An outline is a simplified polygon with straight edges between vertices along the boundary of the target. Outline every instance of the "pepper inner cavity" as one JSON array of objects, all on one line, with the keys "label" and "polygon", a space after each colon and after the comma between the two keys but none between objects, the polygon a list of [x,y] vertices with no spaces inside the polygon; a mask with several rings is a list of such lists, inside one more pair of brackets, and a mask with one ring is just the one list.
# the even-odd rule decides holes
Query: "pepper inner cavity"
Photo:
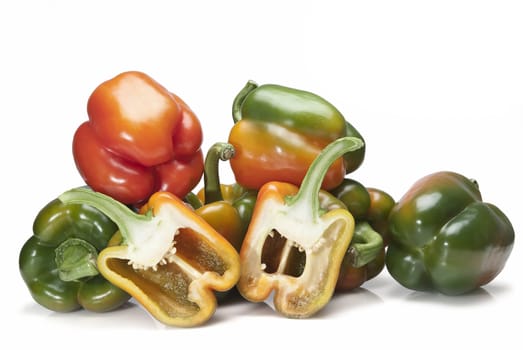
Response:
[{"label": "pepper inner cavity", "polygon": [[300,277],[304,269],[306,261],[306,254],[296,243],[289,240],[282,235],[277,230],[273,229],[265,240],[262,250],[261,259],[261,267],[265,273],[274,274],[283,274],[295,277]]},{"label": "pepper inner cavity", "polygon": [[160,305],[163,310],[172,317],[189,317],[199,311],[199,306],[188,299],[189,291],[189,286],[192,280],[183,269],[174,264],[160,265],[156,271],[150,270],[135,270],[124,260],[115,258],[108,260],[107,264],[111,270],[128,280],[132,281],[143,293]]}]

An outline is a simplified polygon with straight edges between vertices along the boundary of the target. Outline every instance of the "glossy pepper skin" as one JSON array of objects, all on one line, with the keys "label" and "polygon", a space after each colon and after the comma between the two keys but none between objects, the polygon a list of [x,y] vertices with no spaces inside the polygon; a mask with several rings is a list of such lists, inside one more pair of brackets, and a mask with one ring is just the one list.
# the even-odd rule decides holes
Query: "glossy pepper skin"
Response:
[{"label": "glossy pepper skin", "polygon": [[391,240],[386,257],[386,266],[392,277],[405,287],[414,290],[437,291],[449,295],[460,295],[471,291],[492,281],[502,270],[511,252],[514,242],[514,230],[508,218],[495,205],[483,202],[477,183],[455,172],[443,171],[428,175],[420,179],[411,187],[394,207],[390,214],[390,226]]},{"label": "glossy pepper skin", "polygon": [[180,197],[184,196],[197,185],[203,173],[203,155],[200,148],[202,141],[202,129],[198,118],[182,100],[143,72],[129,71],[120,74],[100,84],[89,97],[87,108],[89,120],[81,124],[75,133],[73,140],[73,154],[77,169],[86,183],[95,190],[106,194],[125,204],[142,204],[156,191],[168,191]]},{"label": "glossy pepper skin", "polygon": [[[352,247],[362,244],[369,245],[374,245],[374,250],[367,249],[372,255],[365,257],[367,259],[359,264],[350,253],[346,255],[341,266],[336,289],[337,292],[346,292],[361,286],[365,282],[377,276],[384,269],[385,263],[385,249],[388,242],[388,216],[395,203],[394,199],[389,194],[382,190],[374,188],[368,188],[354,179],[347,178],[331,192],[344,204],[354,217],[356,223],[355,234],[351,244]],[[379,239],[373,235],[380,235]]]},{"label": "glossy pepper skin", "polygon": [[251,219],[254,206],[256,200],[257,192],[252,190],[247,190],[237,184],[228,185],[220,184],[218,166],[219,168],[219,160],[226,161],[230,160],[235,154],[234,147],[230,144],[221,142],[217,142],[208,150],[205,161],[204,180],[204,186],[190,202],[196,213],[202,217],[233,245],[234,248],[239,252],[244,237]]},{"label": "glossy pepper skin", "polygon": [[107,195],[87,190],[72,190],[61,195],[60,200],[69,203],[85,203],[97,208],[111,218],[118,226],[122,239],[119,245],[108,247],[100,252],[97,262],[100,273],[111,282],[130,294],[157,320],[169,326],[189,327],[203,324],[214,314],[217,303],[214,291],[226,291],[232,288],[238,280],[240,267],[238,253],[225,239],[181,200],[169,192],[156,192],[137,213]]},{"label": "glossy pepper skin", "polygon": [[346,137],[337,140],[327,146],[312,164],[299,188],[292,184],[273,181],[266,184],[259,191],[251,222],[240,251],[241,275],[237,287],[241,295],[248,300],[254,302],[265,301],[274,290],[273,300],[276,311],[288,318],[303,318],[311,316],[325,306],[333,294],[341,262],[352,239],[354,224],[353,216],[346,209],[338,208],[330,210],[322,208],[319,195],[321,183],[330,164],[345,153],[357,149],[364,143],[356,138]]},{"label": "glossy pepper skin", "polygon": [[390,212],[396,203],[393,197],[388,193],[378,188],[366,187],[361,183],[353,179],[347,178],[337,187],[330,191],[334,196],[343,202],[354,217],[357,222],[368,222],[372,227],[376,231],[381,235],[384,241],[384,245],[388,244],[389,238],[388,217]]},{"label": "glossy pepper skin", "polygon": [[83,308],[94,312],[105,312],[118,308],[130,299],[130,295],[113,285],[98,273],[96,263],[97,253],[106,247],[111,237],[116,232],[117,227],[107,216],[90,206],[78,204],[65,204],[55,198],[40,210],[33,223],[33,234],[22,247],[19,257],[19,266],[21,275],[35,301],[42,306],[48,309],[59,312],[69,312]]},{"label": "glossy pepper skin", "polygon": [[[235,147],[237,154],[230,162],[237,182],[246,188],[258,189],[270,181],[280,181],[300,185],[310,165],[323,148],[336,139],[347,136],[363,139],[356,129],[346,121],[341,113],[330,103],[321,97],[310,92],[272,84],[258,86],[255,82],[249,81],[236,97],[233,103],[233,117],[235,124],[231,130],[228,141]],[[334,162],[326,173],[322,187],[324,189],[332,189],[342,181],[346,173],[354,171],[364,160],[365,145],[356,151],[349,153]]]}]

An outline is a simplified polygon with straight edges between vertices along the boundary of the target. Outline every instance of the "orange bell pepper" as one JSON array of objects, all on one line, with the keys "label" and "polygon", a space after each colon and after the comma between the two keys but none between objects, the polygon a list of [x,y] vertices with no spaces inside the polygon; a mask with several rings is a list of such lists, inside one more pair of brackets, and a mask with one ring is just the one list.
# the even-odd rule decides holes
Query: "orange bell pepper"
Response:
[{"label": "orange bell pepper", "polygon": [[81,124],[76,131],[73,140],[73,154],[76,166],[84,181],[94,190],[108,195],[123,203],[140,206],[156,191],[168,191],[180,197],[184,196],[197,185],[203,175],[203,155],[201,148],[203,134],[200,122],[197,117],[184,101],[144,73],[130,70],[100,84],[90,96],[87,105],[89,120]]}]

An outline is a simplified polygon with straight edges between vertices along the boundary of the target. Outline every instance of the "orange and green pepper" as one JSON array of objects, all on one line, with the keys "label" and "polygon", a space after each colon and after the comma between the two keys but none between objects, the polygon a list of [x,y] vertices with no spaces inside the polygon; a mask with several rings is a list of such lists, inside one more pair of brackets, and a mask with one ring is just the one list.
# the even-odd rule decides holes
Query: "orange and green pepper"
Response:
[{"label": "orange and green pepper", "polygon": [[[278,181],[290,183],[299,186],[312,162],[325,147],[336,139],[347,136],[363,139],[356,129],[348,123],[336,107],[321,97],[310,92],[272,84],[258,86],[255,82],[249,81],[236,97],[233,103],[233,117],[235,124],[229,133],[229,142],[236,148],[236,156],[229,161],[237,182],[244,187],[257,190],[269,181]],[[357,150],[335,160],[328,170],[322,184],[323,189],[331,189],[340,184],[346,174],[358,168],[363,161],[365,150],[364,145]]]},{"label": "orange and green pepper", "polygon": [[514,229],[508,218],[497,206],[483,201],[477,182],[455,172],[443,171],[430,174],[416,181],[390,212],[390,242],[386,256],[386,266],[392,277],[406,288],[417,290],[429,290],[451,295],[463,294],[474,290],[492,281],[502,270],[512,250],[514,242]]},{"label": "orange and green pepper", "polygon": [[103,249],[98,256],[97,263],[99,271],[107,280],[124,290],[132,296],[155,318],[166,325],[189,327],[204,323],[214,314],[217,304],[214,291],[226,291],[234,287],[239,277],[240,269],[238,253],[226,239],[181,200],[169,192],[156,192],[138,214],[123,204],[104,194],[85,189],[78,189],[64,192],[59,199],[66,203],[78,203],[90,205],[103,212],[115,222],[119,229],[121,236],[120,244]]}]

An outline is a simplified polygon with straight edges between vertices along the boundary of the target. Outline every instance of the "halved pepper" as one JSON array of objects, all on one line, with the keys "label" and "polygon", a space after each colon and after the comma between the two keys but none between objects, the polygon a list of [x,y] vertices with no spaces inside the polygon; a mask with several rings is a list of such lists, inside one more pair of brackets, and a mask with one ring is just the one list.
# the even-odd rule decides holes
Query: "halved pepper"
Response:
[{"label": "halved pepper", "polygon": [[353,179],[347,178],[338,186],[331,193],[344,203],[355,219],[356,223],[354,237],[349,248],[349,253],[355,246],[365,245],[367,254],[361,259],[355,259],[352,254],[347,254],[342,263],[337,284],[336,291],[343,292],[351,290],[360,286],[365,282],[375,277],[385,268],[385,249],[388,242],[388,215],[395,203],[394,199],[387,192],[374,188],[366,188],[363,184]]},{"label": "halved pepper", "polygon": [[217,303],[213,291],[227,291],[235,285],[239,277],[239,257],[237,252],[224,238],[182,201],[169,192],[158,192],[152,195],[147,204],[142,207],[140,213],[136,213],[121,203],[101,193],[79,189],[66,192],[59,197],[64,203],[84,203],[99,209],[112,219],[119,227],[122,238],[121,244],[102,250],[97,259],[98,268],[104,277],[130,294],[155,318],[166,325],[188,327],[202,324],[214,314]]},{"label": "halved pepper", "polygon": [[[330,103],[321,97],[310,92],[272,84],[258,86],[255,82],[249,81],[233,101],[233,117],[235,124],[230,132],[228,141],[236,148],[236,155],[230,162],[237,182],[246,188],[258,189],[269,181],[280,181],[300,185],[310,165],[323,148],[333,141],[341,137],[350,136],[364,140],[354,127],[348,123],[340,112]],[[346,173],[356,170],[363,161],[365,149],[364,145],[333,162],[326,174],[322,185],[322,189],[331,189],[340,184]]]},{"label": "halved pepper", "polygon": [[90,311],[101,312],[111,311],[121,306],[130,299],[130,295],[106,280],[98,271],[96,261],[99,252],[109,244],[110,239],[117,230],[117,226],[105,215],[93,207],[83,204],[65,204],[55,198],[40,210],[33,223],[33,235],[24,243],[19,256],[19,266],[21,275],[35,301],[46,308],[58,312],[69,312],[83,308]]},{"label": "halved pepper", "polygon": [[205,160],[204,179],[204,187],[198,191],[197,195],[193,195],[185,198],[193,207],[196,213],[202,217],[233,245],[237,251],[239,251],[252,216],[255,201],[256,201],[257,192],[253,190],[248,190],[237,184],[237,183],[229,185],[220,184],[219,173],[219,160],[228,161],[235,155],[235,148],[230,144],[222,142],[217,142],[211,146],[207,153]]},{"label": "halved pepper", "polygon": [[345,137],[337,140],[327,146],[311,165],[300,187],[284,182],[270,181],[260,189],[250,224],[240,252],[241,274],[237,287],[240,293],[248,300],[255,302],[265,301],[274,290],[273,300],[275,309],[283,315],[293,318],[309,317],[324,307],[332,296],[338,276],[340,265],[353,236],[354,222],[352,215],[345,209],[339,208],[328,210],[321,208],[319,193],[322,181],[331,163],[347,152],[359,149],[364,144],[359,138]]},{"label": "halved pepper", "polygon": [[455,172],[443,171],[430,174],[416,181],[390,212],[390,229],[391,239],[386,256],[386,265],[391,276],[403,286],[410,289],[438,291],[450,295],[464,294],[490,282],[501,272],[512,250],[514,242],[514,229],[506,215],[495,205],[483,202],[477,182]]},{"label": "halved pepper", "polygon": [[202,141],[202,129],[198,118],[182,99],[171,92],[143,72],[129,71],[120,74],[100,84],[89,97],[87,108],[89,120],[81,124],[76,131],[73,140],[73,155],[77,169],[86,183],[95,190],[106,194],[126,204],[141,205],[156,191],[168,191],[180,197],[184,196],[198,184],[203,173],[203,155],[200,148]]}]

